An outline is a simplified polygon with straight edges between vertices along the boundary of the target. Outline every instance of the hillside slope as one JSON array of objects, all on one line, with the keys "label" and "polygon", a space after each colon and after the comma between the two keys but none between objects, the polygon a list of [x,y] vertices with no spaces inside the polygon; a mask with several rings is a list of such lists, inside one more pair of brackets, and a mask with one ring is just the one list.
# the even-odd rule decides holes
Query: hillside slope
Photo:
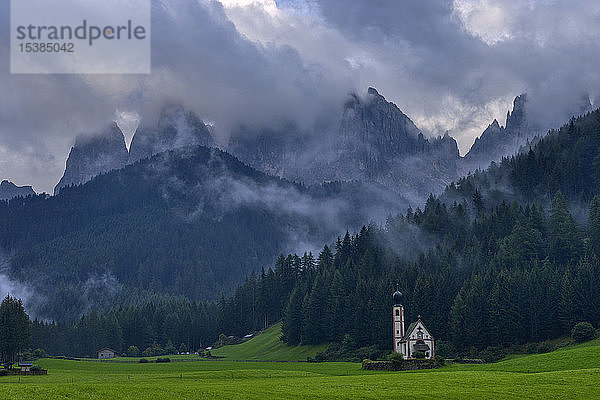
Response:
[{"label": "hillside slope", "polygon": [[448,186],[440,198],[448,204],[465,202],[471,203],[476,190],[482,195],[482,205],[489,209],[503,201],[534,202],[548,204],[559,190],[571,200],[585,206],[593,196],[599,193],[600,183],[600,174],[598,170],[600,166],[600,109],[579,117],[575,118],[559,129],[551,131],[528,151],[508,158],[504,158],[500,163],[493,163],[484,171],[478,171],[463,178]]},{"label": "hillside slope", "polygon": [[280,340],[281,332],[281,323],[277,323],[246,342],[236,345],[225,346],[211,351],[212,355],[224,357],[228,360],[248,360],[271,361],[306,361],[307,357],[313,358],[316,354],[325,350],[327,344],[317,345],[306,345],[290,346],[284,343]]},{"label": "hillside slope", "polygon": [[510,356],[496,363],[476,366],[470,365],[457,365],[450,367],[453,371],[457,369],[462,370],[495,371],[531,373],[540,373],[556,371],[570,371],[596,369],[600,368],[600,338],[586,343],[565,347],[548,353],[540,354]]},{"label": "hillside slope", "polygon": [[12,202],[0,202],[0,247],[12,256],[9,271],[12,277],[34,288],[37,295],[29,301],[28,308],[35,316],[72,320],[90,309],[113,307],[116,297],[134,290],[185,296],[194,300],[217,299],[222,292],[229,293],[247,276],[272,262],[282,252],[304,250],[334,239],[336,235],[406,206],[402,199],[381,187],[357,183],[335,183],[309,188],[266,175],[243,164],[231,155],[216,149],[197,146],[166,152],[97,177],[82,186],[64,187],[57,196],[49,197],[42,195]]}]

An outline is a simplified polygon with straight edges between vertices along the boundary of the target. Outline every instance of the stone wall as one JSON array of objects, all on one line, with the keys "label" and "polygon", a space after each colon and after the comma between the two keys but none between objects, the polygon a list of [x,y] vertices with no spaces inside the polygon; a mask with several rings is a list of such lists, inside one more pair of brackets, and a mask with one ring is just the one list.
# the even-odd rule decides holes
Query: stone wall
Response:
[{"label": "stone wall", "polygon": [[427,369],[431,369],[436,368],[441,365],[434,360],[415,360],[417,359],[403,360],[398,362],[386,361],[374,361],[366,359],[362,363],[362,370],[399,371],[418,370]]}]

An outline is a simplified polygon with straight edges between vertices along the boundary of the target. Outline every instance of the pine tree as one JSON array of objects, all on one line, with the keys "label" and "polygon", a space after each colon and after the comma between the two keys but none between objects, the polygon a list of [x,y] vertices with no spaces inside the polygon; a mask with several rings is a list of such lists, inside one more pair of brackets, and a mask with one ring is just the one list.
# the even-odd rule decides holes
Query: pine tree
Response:
[{"label": "pine tree", "polygon": [[600,258],[600,196],[596,195],[592,200],[590,204],[589,215],[589,247],[592,253],[598,258]]},{"label": "pine tree", "polygon": [[552,212],[549,220],[548,233],[548,253],[550,260],[560,265],[565,265],[570,263],[577,259],[582,254],[583,244],[578,226],[573,217],[568,211],[566,198],[558,191],[552,202]]},{"label": "pine tree", "polygon": [[7,295],[3,300],[0,306],[0,356],[3,362],[10,365],[17,361],[17,356],[20,351],[24,350],[29,343],[30,337],[30,320],[23,307],[22,301]]},{"label": "pine tree", "polygon": [[346,295],[343,278],[339,270],[335,270],[332,281],[328,298],[326,313],[326,324],[328,336],[328,340],[336,342],[342,340],[345,333],[343,320],[344,314]]},{"label": "pine tree", "polygon": [[302,320],[303,316],[302,303],[303,296],[301,288],[295,288],[292,292],[287,305],[282,324],[282,340],[290,345],[297,345],[301,343],[302,339]]},{"label": "pine tree", "polygon": [[561,331],[561,333],[567,333],[573,326],[576,321],[576,318],[575,291],[571,281],[571,277],[569,271],[565,271],[562,279],[561,286],[559,310],[559,320]]},{"label": "pine tree", "polygon": [[484,209],[484,205],[482,196],[478,189],[475,189],[475,191],[472,196],[472,201],[474,206],[477,213],[480,214],[482,213]]}]

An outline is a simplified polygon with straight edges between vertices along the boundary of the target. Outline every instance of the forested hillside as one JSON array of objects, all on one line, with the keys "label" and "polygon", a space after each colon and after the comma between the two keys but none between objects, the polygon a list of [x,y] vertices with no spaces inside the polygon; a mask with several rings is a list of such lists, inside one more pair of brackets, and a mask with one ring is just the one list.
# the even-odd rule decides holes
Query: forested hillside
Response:
[{"label": "forested hillside", "polygon": [[217,299],[223,291],[228,294],[250,273],[272,263],[279,253],[332,240],[341,229],[357,228],[366,220],[385,217],[384,211],[406,206],[402,199],[379,186],[356,183],[334,183],[308,188],[268,176],[244,165],[227,153],[203,147],[191,147],[161,154],[98,177],[81,186],[63,188],[58,196],[48,197],[43,195],[0,202],[0,245],[9,254],[10,276],[32,287],[36,293],[26,304],[34,314],[46,318],[73,319],[92,309],[106,310],[117,302],[126,304],[138,302],[148,293],[184,296],[192,300]]},{"label": "forested hillside", "polygon": [[509,158],[505,158],[499,163],[494,163],[485,171],[480,170],[461,179],[455,184],[450,185],[441,197],[446,203],[470,201],[478,190],[477,207],[492,207],[504,201],[518,200],[520,203],[536,201],[548,206],[555,194],[559,190],[571,201],[572,205],[585,207],[600,188],[600,110],[595,111],[574,119],[558,130],[552,130],[527,151]]},{"label": "forested hillside", "polygon": [[[116,310],[105,316],[90,314],[75,325],[35,323],[34,344],[56,354],[90,355],[103,342],[123,352],[130,344],[142,348],[181,342],[192,348],[213,343],[220,333],[242,336],[283,318],[283,338],[288,344],[342,343],[347,351],[368,347],[365,351],[376,352],[389,349],[391,293],[398,283],[404,295],[407,321],[414,320],[420,314],[436,339],[453,347],[459,352],[480,351],[490,346],[500,346],[545,340],[567,334],[576,322],[585,320],[597,325],[600,321],[600,265],[598,261],[600,237],[600,199],[594,198],[590,216],[590,232],[584,232],[570,215],[563,197],[559,194],[548,217],[535,205],[503,205],[469,223],[462,204],[448,208],[437,200],[431,198],[424,210],[390,219],[384,229],[371,226],[353,236],[348,234],[336,242],[333,252],[327,245],[316,259],[309,255],[280,257],[272,269],[247,279],[230,298],[222,298],[219,302],[197,304],[184,300],[159,301]],[[397,255],[393,243],[411,227],[419,227],[425,237],[439,238],[439,243],[412,263]]]},{"label": "forested hillside", "polygon": [[[384,227],[370,225],[354,235],[346,234],[330,246],[325,246],[316,259],[309,254],[302,257],[291,255],[280,257],[272,269],[248,278],[229,299],[224,297],[213,305],[193,305],[213,311],[197,313],[189,319],[186,302],[170,308],[162,318],[152,318],[150,313],[146,330],[136,329],[134,336],[121,335],[118,343],[146,345],[152,339],[163,345],[167,338],[176,342],[197,334],[197,345],[215,340],[218,333],[242,335],[283,318],[283,340],[290,344],[334,342],[332,353],[354,351],[359,348],[370,353],[390,348],[390,320],[391,294],[397,284],[404,295],[407,321],[413,321],[419,313],[438,342],[458,352],[477,352],[489,347],[541,341],[567,334],[576,322],[587,321],[597,326],[600,322],[600,202],[595,172],[600,144],[600,111],[577,119],[543,139],[526,154],[514,157],[452,185],[440,199],[430,196],[424,207],[388,218]],[[117,310],[103,318],[112,318],[119,329],[145,308],[133,307],[129,311]],[[63,326],[76,337],[85,337],[85,319],[74,326]],[[577,220],[569,210],[575,205],[584,211]],[[169,312],[180,322],[162,323]],[[408,247],[422,254],[415,258],[405,252]],[[37,324],[40,332],[59,328]],[[461,201],[449,203],[450,194]],[[189,324],[199,327],[190,334]]]}]

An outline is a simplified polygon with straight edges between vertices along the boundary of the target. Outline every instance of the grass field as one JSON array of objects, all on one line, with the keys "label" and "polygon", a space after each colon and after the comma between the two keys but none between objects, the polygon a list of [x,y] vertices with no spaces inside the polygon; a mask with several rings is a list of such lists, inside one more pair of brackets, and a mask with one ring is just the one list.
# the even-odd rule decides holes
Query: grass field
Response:
[{"label": "grass field", "polygon": [[281,333],[281,323],[272,326],[254,338],[241,344],[222,347],[212,351],[212,355],[217,356],[221,356],[231,360],[252,360],[275,361],[306,361],[307,357],[313,357],[318,353],[324,351],[327,346],[323,345],[310,346],[306,345],[292,347],[287,345],[279,340]]},{"label": "grass field", "polygon": [[46,376],[18,377],[0,377],[0,399],[201,399],[205,398],[240,399],[360,398],[369,399],[389,398],[426,399],[587,399],[600,398],[600,340],[584,344],[563,349],[547,354],[514,357],[494,364],[482,365],[451,365],[436,370],[405,372],[386,372],[362,371],[359,364],[345,363],[253,362],[219,361],[174,362],[163,364],[140,364],[108,362],[52,360],[46,358],[38,363],[50,371]]}]

